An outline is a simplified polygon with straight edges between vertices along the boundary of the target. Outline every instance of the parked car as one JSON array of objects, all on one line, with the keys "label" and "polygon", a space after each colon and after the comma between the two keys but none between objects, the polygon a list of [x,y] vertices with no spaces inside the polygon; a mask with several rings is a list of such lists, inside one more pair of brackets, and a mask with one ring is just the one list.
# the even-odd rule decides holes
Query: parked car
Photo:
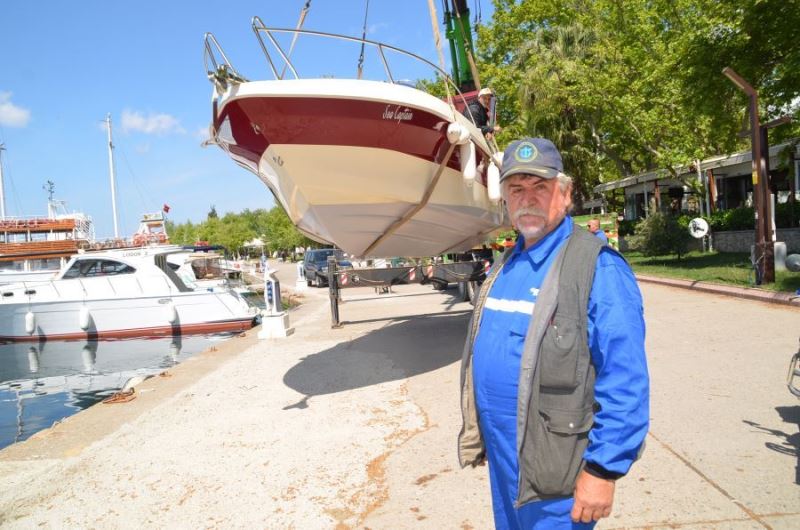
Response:
[{"label": "parked car", "polygon": [[328,285],[328,257],[332,255],[336,257],[338,268],[352,268],[352,263],[345,258],[344,254],[341,250],[328,248],[329,249],[318,249],[308,250],[305,254],[303,260],[303,266],[308,287],[309,286],[323,287]]}]

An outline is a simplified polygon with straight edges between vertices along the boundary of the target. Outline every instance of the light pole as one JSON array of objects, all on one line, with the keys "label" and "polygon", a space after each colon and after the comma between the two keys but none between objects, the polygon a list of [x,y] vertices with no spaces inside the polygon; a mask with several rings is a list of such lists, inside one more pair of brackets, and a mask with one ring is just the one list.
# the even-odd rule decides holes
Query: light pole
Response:
[{"label": "light pole", "polygon": [[769,176],[767,167],[769,154],[766,145],[767,127],[760,126],[758,108],[758,92],[731,68],[727,67],[721,72],[749,97],[750,128],[749,133],[751,137],[752,163],[752,177],[756,207],[755,264],[756,268],[760,273],[757,278],[757,283],[771,283],[775,282],[774,253],[771,219],[771,205],[769,185]]}]

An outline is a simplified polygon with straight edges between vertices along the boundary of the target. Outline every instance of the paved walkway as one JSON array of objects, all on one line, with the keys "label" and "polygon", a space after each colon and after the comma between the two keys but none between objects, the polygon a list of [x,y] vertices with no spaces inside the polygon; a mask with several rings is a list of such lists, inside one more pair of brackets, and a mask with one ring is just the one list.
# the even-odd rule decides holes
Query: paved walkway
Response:
[{"label": "paved walkway", "polygon": [[[437,293],[424,286],[400,286],[393,294],[378,296],[368,289],[345,290],[341,313],[345,328],[331,331],[326,290],[308,289],[303,304],[290,315],[296,333],[287,339],[259,342],[253,333],[229,341],[141,385],[137,399],[124,405],[97,405],[22,443],[0,451],[0,526],[11,528],[130,528],[134,527],[219,528],[492,528],[486,469],[458,470],[454,440],[460,423],[458,408],[458,362],[470,306],[455,301],[453,291]],[[784,387],[786,368],[800,336],[800,309],[642,283],[648,330],[648,355],[652,380],[652,424],[645,456],[619,484],[615,513],[598,528],[800,528],[800,403]],[[289,269],[282,285],[294,284]]]}]

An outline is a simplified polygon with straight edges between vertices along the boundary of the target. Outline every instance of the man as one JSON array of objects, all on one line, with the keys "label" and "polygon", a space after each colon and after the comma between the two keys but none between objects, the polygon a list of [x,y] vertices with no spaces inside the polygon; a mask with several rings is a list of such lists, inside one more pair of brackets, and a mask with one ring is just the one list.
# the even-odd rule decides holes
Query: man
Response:
[{"label": "man", "polygon": [[604,231],[600,229],[600,222],[598,218],[594,218],[589,220],[588,225],[588,230],[597,237],[605,244],[608,244],[608,239]]},{"label": "man", "polygon": [[491,100],[494,96],[493,92],[491,88],[484,88],[479,91],[478,100],[471,103],[464,111],[464,115],[472,118],[475,124],[481,131],[484,135],[490,138],[494,134],[502,129],[497,125],[493,126],[489,124],[489,113],[491,106]]},{"label": "man", "polygon": [[497,528],[592,528],[597,520],[611,514],[616,479],[626,474],[640,453],[648,427],[649,385],[644,347],[644,326],[641,296],[629,266],[618,253],[582,229],[576,229],[568,213],[571,206],[572,179],[563,173],[561,156],[549,140],[530,138],[512,143],[504,153],[500,180],[509,215],[520,234],[516,245],[497,262],[478,294],[462,361],[461,398],[463,424],[459,439],[459,461],[463,467],[488,461],[495,524]]}]

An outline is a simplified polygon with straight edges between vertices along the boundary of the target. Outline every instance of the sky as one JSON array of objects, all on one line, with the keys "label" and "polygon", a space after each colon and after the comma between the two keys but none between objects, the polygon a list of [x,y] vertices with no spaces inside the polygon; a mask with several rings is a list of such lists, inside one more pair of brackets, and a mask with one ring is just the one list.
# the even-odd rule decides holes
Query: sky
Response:
[{"label": "sky", "polygon": [[[110,1],[106,0],[0,0],[0,47],[4,55],[0,72],[0,143],[6,147],[0,156],[5,184],[6,216],[46,215],[47,193],[43,187],[49,179],[55,184],[55,198],[66,201],[67,209],[92,216],[98,238],[114,236],[105,117],[111,114],[117,187],[117,208],[120,237],[133,234],[143,213],[161,210],[163,203],[170,206],[169,218],[176,222],[202,222],[213,204],[219,214],[274,206],[272,195],[256,176],[233,163],[217,146],[202,148],[210,120],[212,87],[206,76],[203,58],[203,34],[213,32],[236,69],[250,79],[273,79],[250,25],[253,15],[259,15],[268,27],[295,27],[306,0],[274,0],[221,2],[177,0]],[[370,0],[367,38],[403,48],[438,64],[427,0]],[[313,0],[303,28],[360,37],[365,13],[365,0]],[[302,76],[330,75],[355,77],[358,49],[342,50],[343,58],[336,59],[310,39],[298,44],[294,58],[303,65]],[[474,16],[479,3],[484,24],[490,20],[492,6],[490,0],[468,0]],[[409,67],[408,78],[432,76]],[[371,74],[373,61],[368,54],[366,72]],[[442,1],[435,1],[440,22]],[[449,54],[445,40],[442,47],[446,60]]]}]

